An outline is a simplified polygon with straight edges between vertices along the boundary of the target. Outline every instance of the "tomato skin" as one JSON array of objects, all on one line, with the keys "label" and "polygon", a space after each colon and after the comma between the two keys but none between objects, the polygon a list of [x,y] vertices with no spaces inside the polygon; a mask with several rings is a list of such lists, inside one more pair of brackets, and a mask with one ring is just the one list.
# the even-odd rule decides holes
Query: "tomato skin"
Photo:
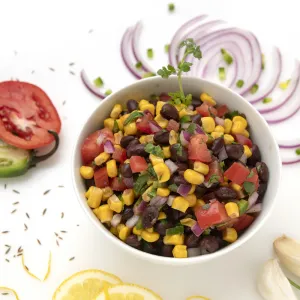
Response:
[{"label": "tomato skin", "polygon": [[57,111],[48,95],[39,87],[26,82],[14,81],[5,81],[0,83],[0,139],[9,144],[24,149],[35,149],[49,144],[54,141],[54,136],[47,131],[51,130],[59,133],[61,129],[61,121],[57,112]]},{"label": "tomato skin", "polygon": [[126,150],[124,149],[115,148],[115,152],[113,153],[112,158],[121,163],[123,163],[127,158]]},{"label": "tomato skin", "polygon": [[123,191],[128,188],[127,187],[124,183],[122,179],[122,178],[115,177],[111,179],[111,181],[110,185],[112,189],[112,190],[117,191]]},{"label": "tomato skin", "polygon": [[205,177],[205,181],[208,182],[209,182],[210,178],[214,175],[218,176],[219,177],[214,177],[221,183],[225,182],[224,181],[223,173],[219,163],[217,160],[215,160],[209,164],[209,172]]},{"label": "tomato skin", "polygon": [[212,161],[211,154],[207,147],[206,142],[208,138],[206,135],[199,134],[192,137],[188,146],[188,157],[190,160],[199,161],[204,163],[208,163]]},{"label": "tomato skin", "polygon": [[229,110],[227,106],[228,105],[222,105],[218,107],[217,110],[217,116],[221,118],[227,113],[229,112]]},{"label": "tomato skin", "polygon": [[132,156],[130,159],[130,167],[133,173],[138,173],[147,170],[148,166],[148,165],[144,157],[138,156]]},{"label": "tomato skin", "polygon": [[215,116],[217,115],[217,111],[214,107],[210,106],[206,103],[202,103],[201,106],[197,107],[196,110],[202,117]]},{"label": "tomato skin", "polygon": [[[149,134],[152,134],[157,132],[161,130],[160,126],[158,125],[156,121],[152,120],[153,118],[150,112],[148,113],[150,114],[145,114],[141,119],[136,122],[137,129],[141,132]],[[150,126],[151,122],[153,126]]]},{"label": "tomato skin", "polygon": [[95,171],[94,175],[94,179],[96,187],[101,188],[103,188],[109,186],[109,180],[106,167],[103,167]]},{"label": "tomato skin", "polygon": [[179,130],[179,125],[180,127],[179,123],[172,119],[170,121],[169,119],[168,125],[166,129],[169,131],[174,130],[176,132],[180,131]]},{"label": "tomato skin", "polygon": [[253,223],[254,219],[254,217],[250,215],[246,214],[243,215],[239,217],[237,222],[233,225],[233,229],[234,227],[238,232],[243,230],[247,228]]},{"label": "tomato skin", "polygon": [[250,173],[249,169],[241,164],[241,163],[234,162],[225,172],[224,175],[226,177],[233,182],[237,184],[241,185],[246,181],[247,177]]},{"label": "tomato skin", "polygon": [[234,137],[237,142],[238,143],[242,145],[246,145],[250,148],[252,148],[253,145],[251,140],[248,138],[242,135],[236,134],[235,133]]},{"label": "tomato skin", "polygon": [[225,222],[229,218],[225,209],[225,205],[216,200],[214,200],[209,204],[209,208],[207,210],[200,206],[199,206],[195,209],[195,213],[199,226],[203,229],[205,229],[213,225]]}]

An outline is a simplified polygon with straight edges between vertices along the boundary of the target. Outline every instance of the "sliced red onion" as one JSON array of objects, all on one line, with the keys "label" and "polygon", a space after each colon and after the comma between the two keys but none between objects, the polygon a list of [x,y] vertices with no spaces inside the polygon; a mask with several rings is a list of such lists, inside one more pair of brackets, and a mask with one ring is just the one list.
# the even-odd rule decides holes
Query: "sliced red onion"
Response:
[{"label": "sliced red onion", "polygon": [[191,228],[192,232],[198,237],[204,232],[204,230],[200,228],[199,224],[196,222]]},{"label": "sliced red onion", "polygon": [[217,125],[224,126],[225,122],[225,120],[221,118],[217,117],[215,117],[215,121]]},{"label": "sliced red onion", "polygon": [[130,178],[123,177],[122,179],[127,188],[133,188],[134,184],[134,182],[133,177],[128,177]]},{"label": "sliced red onion", "polygon": [[[184,132],[187,132],[185,131],[181,131],[180,136],[180,141],[182,145],[182,146],[186,147],[189,143],[189,138],[188,141],[185,137]],[[189,137],[190,139],[190,136]]]},{"label": "sliced red onion", "polygon": [[187,129],[190,125],[192,123],[184,123],[182,124],[181,125],[182,130],[183,129]]},{"label": "sliced red onion", "polygon": [[113,144],[110,140],[106,140],[104,144],[104,152],[108,153],[110,154],[115,152],[115,149]]},{"label": "sliced red onion", "polygon": [[146,203],[143,199],[139,204],[134,206],[133,211],[134,209],[134,214],[137,215],[141,215],[146,208],[147,206],[147,201]]},{"label": "sliced red onion", "polygon": [[300,148],[300,142],[292,142],[294,143],[288,142],[281,142],[283,143],[279,143],[279,148],[284,149],[289,149]]},{"label": "sliced red onion", "polygon": [[255,205],[256,202],[259,196],[257,192],[253,192],[249,197],[248,202],[248,210],[254,205]]},{"label": "sliced red onion", "polygon": [[134,215],[129,219],[128,219],[125,225],[127,226],[125,227],[132,228],[138,223],[140,217],[138,215]]},{"label": "sliced red onion", "polygon": [[112,227],[116,227],[120,224],[122,217],[122,215],[120,214],[115,214],[112,219],[111,221],[111,225]]},{"label": "sliced red onion", "polygon": [[245,153],[240,157],[239,161],[243,163],[244,164],[248,163],[247,162],[247,157]]},{"label": "sliced red onion", "polygon": [[174,200],[176,196],[172,195],[171,194],[168,198],[167,204],[170,206],[172,206]]},{"label": "sliced red onion", "polygon": [[205,133],[199,124],[195,124],[196,126],[195,130],[197,134],[205,134]]},{"label": "sliced red onion", "polygon": [[104,99],[106,96],[96,87],[92,84],[88,78],[88,77],[84,69],[83,69],[80,74],[81,78],[83,83],[89,91],[98,97],[102,99]]},{"label": "sliced red onion", "polygon": [[103,144],[103,143],[106,138],[106,134],[105,136],[103,133],[100,133],[96,141],[97,145],[99,145]]},{"label": "sliced red onion", "polygon": [[220,151],[218,155],[218,157],[219,161],[223,161],[228,158],[228,155],[224,146],[223,146]]},{"label": "sliced red onion", "polygon": [[256,213],[261,211],[262,209],[262,203],[257,203],[259,204],[255,204],[253,207],[248,210],[247,209],[247,213]]},{"label": "sliced red onion", "polygon": [[201,249],[199,248],[188,248],[187,251],[188,257],[193,257],[201,255]]},{"label": "sliced red onion", "polygon": [[175,173],[178,169],[178,166],[171,160],[169,159],[165,161],[165,163],[169,169],[171,174]]},{"label": "sliced red onion", "polygon": [[178,193],[179,194],[184,197],[186,197],[190,191],[191,189],[191,185],[189,184],[180,184],[177,191]]},{"label": "sliced red onion", "polygon": [[161,131],[162,129],[155,121],[151,120],[149,122],[149,126],[151,130],[152,133],[155,133]]},{"label": "sliced red onion", "polygon": [[297,160],[286,160],[282,161],[282,164],[285,165],[291,165],[295,164],[300,163],[300,159],[295,159]]},{"label": "sliced red onion", "polygon": [[166,202],[167,204],[168,198],[168,197],[154,196],[156,197],[154,197],[151,199],[150,204],[152,206],[156,206],[154,207],[161,208]]}]

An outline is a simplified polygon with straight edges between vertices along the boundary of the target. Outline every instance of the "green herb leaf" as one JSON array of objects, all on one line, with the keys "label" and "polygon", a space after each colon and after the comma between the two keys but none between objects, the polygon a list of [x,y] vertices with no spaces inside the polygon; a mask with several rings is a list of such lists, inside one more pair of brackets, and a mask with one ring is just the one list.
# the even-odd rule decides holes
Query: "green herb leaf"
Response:
[{"label": "green herb leaf", "polygon": [[265,55],[263,54],[261,54],[262,64],[261,65],[261,69],[264,70],[265,68]]},{"label": "green herb leaf", "polygon": [[149,59],[152,59],[154,55],[153,49],[152,48],[148,48],[147,51],[147,55]]},{"label": "green herb leaf", "polygon": [[155,172],[153,167],[152,164],[148,164],[148,168],[147,171],[151,177],[155,178],[156,180],[157,178],[156,172]]},{"label": "green herb leaf", "polygon": [[225,168],[225,163],[226,162],[222,161],[219,163],[222,170],[223,172]]},{"label": "green herb leaf", "polygon": [[191,123],[187,129],[186,131],[190,134],[193,135],[195,133],[196,125],[195,123]]},{"label": "green herb leaf", "polygon": [[124,126],[125,126],[129,124],[139,118],[143,116],[144,114],[141,112],[137,111],[133,111],[126,120],[125,119]]},{"label": "green herb leaf", "polygon": [[167,235],[183,234],[184,232],[184,227],[185,226],[179,225],[177,226],[176,226],[172,228],[167,229],[166,231],[166,235]]},{"label": "green herb leaf", "polygon": [[176,150],[176,152],[178,156],[182,156],[183,150],[182,149],[182,145],[178,143],[176,144],[173,145],[173,146]]},{"label": "green herb leaf", "polygon": [[189,106],[191,104],[192,100],[192,94],[188,94],[185,98],[184,104],[187,106]]},{"label": "green herb leaf", "polygon": [[259,88],[258,84],[254,84],[251,88],[250,91],[251,94],[255,94]]},{"label": "green herb leaf", "polygon": [[162,149],[159,145],[155,146],[153,144],[149,143],[145,145],[145,151],[150,154],[152,154],[159,157],[164,158],[163,150]]},{"label": "green herb leaf", "polygon": [[165,52],[168,53],[169,52],[170,44],[166,44],[164,47]]},{"label": "green herb leaf", "polygon": [[97,77],[94,81],[94,85],[99,88],[103,87],[104,83],[102,79],[100,78],[102,77]]},{"label": "green herb leaf", "polygon": [[112,94],[112,90],[111,89],[107,89],[105,92],[106,97],[107,96],[111,94]]},{"label": "green herb leaf", "polygon": [[[143,229],[142,220],[142,218],[140,217],[135,227],[136,227],[137,230],[139,230]],[[141,199],[140,203],[142,201]]]},{"label": "green herb leaf", "polygon": [[300,148],[299,148],[295,150],[296,155],[300,155]]},{"label": "green herb leaf", "polygon": [[189,72],[190,70],[191,65],[192,67],[192,63],[188,62],[184,62],[179,65],[179,69],[184,72]]},{"label": "green herb leaf", "polygon": [[247,194],[251,195],[255,190],[255,186],[253,182],[251,182],[245,181],[243,184],[244,190],[245,190]]},{"label": "green herb leaf", "polygon": [[156,74],[152,72],[147,72],[142,74],[142,78],[147,78],[151,77],[156,76]]},{"label": "green herb leaf", "polygon": [[222,47],[221,52],[224,60],[229,66],[233,61],[233,59],[231,55],[223,48]]},{"label": "green herb leaf", "polygon": [[186,115],[187,116],[183,116],[180,120],[180,122],[181,124],[191,122],[191,117]]},{"label": "green herb leaf", "polygon": [[172,12],[175,10],[175,5],[173,3],[169,3],[168,5],[168,9],[171,13]]},{"label": "green herb leaf", "polygon": [[300,285],[296,284],[295,282],[288,278],[288,280],[292,286],[299,290],[300,290]]},{"label": "green herb leaf", "polygon": [[207,210],[210,208],[210,204],[208,203],[204,205],[203,204],[202,209]]},{"label": "green herb leaf", "polygon": [[142,64],[139,60],[135,65],[135,66],[137,69],[141,69],[142,68]]},{"label": "green herb leaf", "polygon": [[233,117],[238,116],[239,116],[239,112],[237,111],[233,111],[225,114],[225,118],[233,119]]},{"label": "green herb leaf", "polygon": [[247,177],[248,178],[252,178],[254,175],[254,173],[252,169]]},{"label": "green herb leaf", "polygon": [[134,184],[134,192],[138,195],[140,195],[145,187],[146,187],[147,183],[147,182],[149,179],[149,174],[143,174],[145,175],[140,175],[137,179]]},{"label": "green herb leaf", "polygon": [[272,102],[272,98],[268,97],[265,98],[261,101],[265,104]]},{"label": "green herb leaf", "polygon": [[175,184],[172,184],[167,187],[173,192],[177,192],[178,188],[179,187]]},{"label": "green herb leaf", "polygon": [[238,201],[237,204],[239,208],[239,214],[240,216],[245,213],[248,208],[248,201],[246,200],[242,199]]},{"label": "green herb leaf", "polygon": [[236,84],[236,86],[240,88],[243,87],[244,83],[244,81],[242,80],[238,80]]},{"label": "green herb leaf", "polygon": [[175,68],[169,65],[168,64],[168,68],[166,67],[162,67],[162,69],[159,69],[157,72],[157,74],[161,76],[163,78],[169,78],[169,76],[173,75],[171,74],[176,74],[176,72]]},{"label": "green herb leaf", "polygon": [[219,78],[222,82],[223,81],[226,79],[226,75],[225,68],[224,67],[220,67],[219,70]]},{"label": "green herb leaf", "polygon": [[203,235],[210,235],[211,229],[210,228],[206,228],[208,229],[204,230]]},{"label": "green herb leaf", "polygon": [[118,124],[116,120],[114,120],[113,133],[115,133],[119,132],[119,128]]},{"label": "green herb leaf", "polygon": [[220,176],[216,174],[213,174],[209,179],[209,183],[211,184],[219,182]]},{"label": "green herb leaf", "polygon": [[147,194],[149,197],[151,199],[157,195],[157,193],[156,189],[152,189],[152,191],[151,191]]},{"label": "green herb leaf", "polygon": [[283,90],[286,90],[288,87],[291,80],[292,79],[288,79],[287,81],[279,83],[279,87]]}]

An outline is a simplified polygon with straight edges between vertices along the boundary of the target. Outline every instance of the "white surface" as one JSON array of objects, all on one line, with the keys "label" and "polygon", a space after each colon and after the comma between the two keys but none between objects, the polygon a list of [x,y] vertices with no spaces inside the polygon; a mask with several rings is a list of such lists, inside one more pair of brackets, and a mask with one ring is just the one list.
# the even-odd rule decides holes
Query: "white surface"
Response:
[{"label": "white surface", "polygon": [[[109,88],[116,90],[134,81],[122,66],[119,51],[119,41],[124,30],[138,19],[146,17],[148,24],[155,23],[156,32],[148,26],[144,32],[150,37],[145,47],[155,47],[157,52],[163,48],[178,25],[189,17],[202,13],[209,13],[239,26],[253,30],[265,44],[278,44],[290,58],[300,56],[298,1],[222,1],[176,1],[176,12],[173,16],[168,15],[166,6],[169,1],[94,1],[6,1],[2,3],[0,23],[1,44],[0,59],[0,81],[14,77],[38,84],[48,93],[57,107],[62,118],[61,146],[56,156],[21,178],[1,181],[0,208],[0,231],[10,230],[10,234],[0,235],[0,284],[16,288],[21,300],[51,299],[52,293],[62,280],[76,271],[88,268],[99,268],[116,274],[126,281],[136,282],[153,289],[166,299],[179,300],[193,294],[203,294],[215,300],[243,299],[248,300],[260,299],[256,291],[255,280],[257,272],[262,263],[272,255],[272,240],[283,232],[300,239],[298,186],[300,166],[284,167],[282,181],[276,207],[268,222],[252,239],[239,249],[226,256],[204,264],[181,268],[161,267],[138,260],[120,251],[110,242],[106,242],[96,229],[87,219],[79,206],[71,184],[70,155],[75,137],[85,119],[97,105],[99,100],[89,94],[81,84],[78,73],[83,65],[93,69],[94,74],[102,76]],[[47,281],[42,283],[28,276],[22,268],[20,259],[11,257],[21,245],[27,249],[36,243],[36,238],[40,239],[44,247],[53,250],[52,271]],[[291,120],[289,125],[275,127],[274,132],[282,140],[296,134],[295,128],[300,119],[299,115]],[[67,229],[59,248],[56,246],[54,232]],[[4,243],[14,246],[7,256],[12,262],[7,263],[4,259]],[[70,76],[68,64],[73,61],[77,64],[72,68],[78,76]],[[11,215],[14,201],[20,201],[17,212]],[[26,233],[23,229],[24,222],[30,227]],[[51,187],[51,192],[43,197],[43,192]],[[21,194],[12,193],[12,189],[20,190]],[[42,216],[43,208],[48,208],[46,215]],[[48,67],[56,68],[56,72],[49,71]],[[29,221],[25,215],[26,211],[31,216]],[[7,190],[3,189],[4,183],[8,183]],[[60,219],[62,210],[66,216]],[[94,29],[93,33],[88,34],[89,29]],[[66,188],[56,188],[62,184]],[[75,260],[68,260],[75,255]]]}]

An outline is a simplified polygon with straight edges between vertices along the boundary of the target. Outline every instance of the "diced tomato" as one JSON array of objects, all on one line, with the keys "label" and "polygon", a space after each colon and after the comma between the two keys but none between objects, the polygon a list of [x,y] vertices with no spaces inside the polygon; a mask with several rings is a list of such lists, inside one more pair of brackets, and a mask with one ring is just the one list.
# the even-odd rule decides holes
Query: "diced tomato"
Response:
[{"label": "diced tomato", "polygon": [[156,121],[152,120],[150,116],[149,118],[149,115],[144,115],[140,120],[136,122],[137,129],[141,132],[149,134],[152,134],[157,132],[163,129],[158,125]]},{"label": "diced tomato", "polygon": [[112,158],[121,163],[123,163],[127,158],[126,150],[124,149],[115,148],[115,152],[113,153]]},{"label": "diced tomato", "polygon": [[250,148],[252,148],[252,141],[248,138],[242,135],[237,134],[235,135],[234,136],[234,137],[237,142],[238,143],[242,145],[246,145]]},{"label": "diced tomato", "polygon": [[103,188],[109,186],[109,181],[106,167],[103,167],[95,171],[94,176],[95,185],[100,188]]},{"label": "diced tomato", "polygon": [[207,147],[205,140],[207,141],[207,137],[208,136],[199,134],[192,137],[188,146],[188,152],[190,161],[191,160],[207,163],[211,162],[211,154]]},{"label": "diced tomato", "polygon": [[206,103],[202,103],[202,105],[196,108],[196,111],[203,117],[213,116],[217,116],[217,111],[214,107],[210,106]]},{"label": "diced tomato", "polygon": [[202,229],[205,229],[213,225],[225,222],[229,218],[226,211],[224,204],[220,203],[220,202],[216,200],[206,205],[210,207],[206,209],[201,206],[196,207],[195,212],[196,217],[199,225]]},{"label": "diced tomato", "polygon": [[219,163],[217,160],[215,160],[209,164],[209,172],[205,177],[205,181],[208,182],[209,182],[212,177],[214,179],[213,182],[220,181],[218,182],[222,183],[224,182],[223,173]]},{"label": "diced tomato", "polygon": [[229,110],[227,106],[228,105],[222,105],[218,107],[217,110],[217,116],[221,118],[227,113],[229,112]]},{"label": "diced tomato", "polygon": [[245,181],[246,182],[250,182],[254,183],[256,192],[259,186],[259,179],[256,168],[253,168],[248,176]]},{"label": "diced tomato", "polygon": [[132,156],[130,159],[130,167],[133,173],[136,173],[141,172],[147,170],[148,166],[148,165],[144,157],[138,156]]},{"label": "diced tomato", "polygon": [[247,214],[243,214],[242,216],[238,218],[238,222],[233,225],[233,226],[236,230],[237,231],[241,231],[247,228],[251,225],[254,220],[254,217]]},{"label": "diced tomato", "polygon": [[208,140],[208,136],[205,134],[196,134],[191,137],[191,142],[194,142],[194,140],[196,144],[196,142],[199,143],[206,143]]},{"label": "diced tomato", "polygon": [[168,125],[166,129],[169,131],[174,130],[176,132],[180,131],[179,130],[179,125],[180,127],[179,123],[172,119],[170,121],[169,119]]},{"label": "diced tomato", "polygon": [[122,178],[121,178],[116,177],[112,178],[110,186],[111,186],[112,190],[117,191],[123,191],[128,188],[127,187],[122,179]]},{"label": "diced tomato", "polygon": [[245,181],[250,173],[249,169],[241,164],[241,163],[234,162],[225,172],[224,175],[226,177],[233,182],[237,184],[242,185]]}]

